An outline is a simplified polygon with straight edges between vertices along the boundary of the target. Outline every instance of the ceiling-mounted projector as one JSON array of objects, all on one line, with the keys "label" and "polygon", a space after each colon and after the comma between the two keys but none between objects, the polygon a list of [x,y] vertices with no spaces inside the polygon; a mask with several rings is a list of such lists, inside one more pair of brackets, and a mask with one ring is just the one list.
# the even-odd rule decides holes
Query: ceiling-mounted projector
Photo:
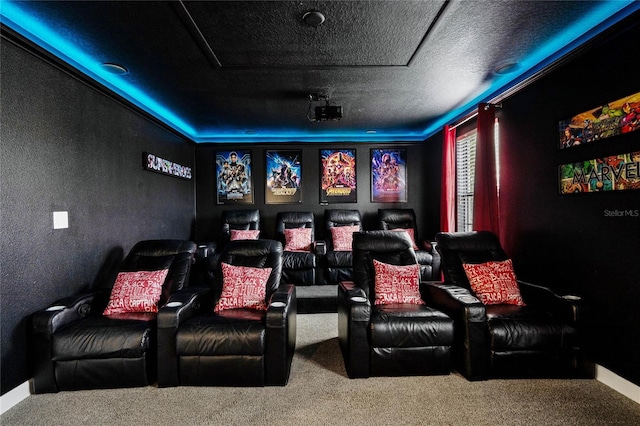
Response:
[{"label": "ceiling-mounted projector", "polygon": [[342,119],[342,107],[333,105],[327,105],[323,106],[315,106],[315,121],[336,121]]},{"label": "ceiling-mounted projector", "polygon": [[[328,95],[320,94],[309,94],[309,107],[307,113],[308,120],[312,122],[331,121],[339,121],[342,117],[342,107],[340,106],[330,104]],[[312,104],[315,102],[321,102],[324,101],[324,105],[316,106],[312,109]],[[313,110],[314,114],[312,118],[311,114]]]}]

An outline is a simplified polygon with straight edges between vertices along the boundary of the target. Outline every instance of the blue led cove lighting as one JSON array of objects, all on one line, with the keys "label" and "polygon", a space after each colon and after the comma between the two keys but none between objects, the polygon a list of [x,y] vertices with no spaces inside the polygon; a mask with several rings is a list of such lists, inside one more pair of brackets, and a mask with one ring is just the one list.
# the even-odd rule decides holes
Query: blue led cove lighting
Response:
[{"label": "blue led cove lighting", "polygon": [[640,9],[640,1],[618,0],[605,1],[595,10],[580,20],[568,24],[563,33],[539,47],[528,56],[519,62],[519,72],[506,75],[498,75],[490,86],[458,108],[429,123],[425,129],[416,131],[407,129],[385,130],[377,128],[376,133],[367,133],[366,129],[342,131],[299,131],[284,129],[256,129],[246,133],[243,128],[236,131],[222,131],[215,129],[200,132],[167,106],[161,104],[139,88],[129,82],[125,76],[110,73],[103,68],[102,63],[79,49],[73,40],[66,39],[56,32],[54,23],[45,22],[23,10],[18,2],[7,0],[0,2],[0,22],[19,34],[67,63],[185,136],[195,142],[246,143],[261,142],[339,142],[343,141],[362,142],[423,141],[440,131],[444,125],[452,123],[473,112],[479,103],[490,101],[504,91],[543,69],[579,45]]}]

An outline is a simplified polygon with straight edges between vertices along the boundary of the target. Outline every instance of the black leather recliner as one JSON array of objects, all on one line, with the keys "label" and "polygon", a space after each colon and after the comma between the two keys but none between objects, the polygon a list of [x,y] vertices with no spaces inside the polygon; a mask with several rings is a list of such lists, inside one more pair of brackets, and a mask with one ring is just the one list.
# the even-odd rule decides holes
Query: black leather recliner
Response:
[{"label": "black leather recliner", "polygon": [[456,327],[455,356],[455,368],[469,380],[510,377],[593,377],[593,364],[585,360],[580,327],[584,320],[585,306],[583,302],[555,294],[551,289],[518,280],[520,292],[526,306],[506,304],[482,304],[472,291],[462,264],[506,260],[507,256],[494,233],[486,231],[472,231],[474,232],[436,233],[437,247],[441,254],[445,283],[429,283],[425,286],[435,305],[454,319]]},{"label": "black leather recliner", "polygon": [[440,256],[435,247],[436,243],[424,240],[418,238],[418,232],[415,211],[409,208],[401,209],[387,208],[389,209],[378,209],[377,219],[378,221],[378,229],[385,230],[412,229],[417,249],[414,247],[416,255],[421,271],[421,279],[425,281],[440,280]]},{"label": "black leather recliner", "polygon": [[119,271],[149,271],[169,269],[163,285],[159,306],[164,305],[173,293],[187,286],[192,260],[197,247],[192,241],[172,240],[149,240],[136,243],[120,266],[120,261],[112,261],[101,273],[105,278],[100,287],[90,293],[59,300],[47,308],[33,314],[30,332],[30,351],[33,357],[33,393],[57,392],[61,390],[72,390],[145,386],[156,382],[156,313],[127,313],[104,316],[114,282]]},{"label": "black leather recliner", "polygon": [[339,284],[338,305],[338,326],[339,342],[349,378],[364,378],[372,376],[431,375],[450,374],[452,363],[451,351],[454,340],[454,324],[451,318],[430,306],[430,301],[423,296],[424,305],[404,303],[375,305],[375,275],[373,260],[394,265],[408,265],[417,263],[412,243],[406,233],[379,230],[355,233],[353,244],[353,281],[344,281]]},{"label": "black leather recliner", "polygon": [[[213,288],[189,288],[175,295],[171,300],[158,314],[158,348],[159,364],[163,366],[158,373],[158,387],[183,385],[202,386],[209,385],[242,386],[285,385],[288,381],[295,346],[296,330],[296,294],[294,285],[281,285],[282,255],[282,244],[272,239],[230,241],[224,248],[215,274]],[[267,282],[265,303],[267,307],[266,311],[245,308],[241,309],[228,309],[218,313],[214,312],[214,307],[221,295],[223,282],[222,263],[245,267],[272,268]]]},{"label": "black leather recliner", "polygon": [[200,244],[204,247],[208,248],[206,257],[196,256],[196,267],[198,282],[194,285],[205,285],[208,281],[210,285],[213,273],[216,269],[220,255],[226,245],[231,239],[231,234],[233,230],[242,231],[260,231],[261,219],[259,209],[233,209],[231,210],[224,210],[221,215],[218,240],[214,242],[207,242]]},{"label": "black leather recliner", "polygon": [[[313,212],[297,212],[289,211],[287,212],[278,212],[276,218],[276,227],[275,231],[276,237],[283,245],[286,250],[285,229],[305,228],[310,229],[311,235],[311,244],[308,252],[304,251],[283,251],[282,282],[298,285],[307,286],[315,285],[319,259],[324,253],[324,243],[318,247],[315,240],[315,220]],[[316,251],[317,247],[320,251]]]},{"label": "black leather recliner", "polygon": [[360,212],[357,210],[335,209],[326,209],[324,214],[325,230],[326,252],[324,266],[324,283],[329,284],[337,285],[339,282],[352,279],[353,268],[352,261],[352,251],[335,250],[331,229],[335,227],[348,226],[357,226],[359,231],[363,231]]}]

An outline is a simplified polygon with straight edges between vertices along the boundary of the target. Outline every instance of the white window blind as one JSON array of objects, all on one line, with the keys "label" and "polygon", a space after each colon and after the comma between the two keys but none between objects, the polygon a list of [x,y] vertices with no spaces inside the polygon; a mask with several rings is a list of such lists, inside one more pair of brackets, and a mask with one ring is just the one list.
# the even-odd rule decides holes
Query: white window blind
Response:
[{"label": "white window blind", "polygon": [[473,224],[473,207],[476,151],[476,131],[474,130],[456,138],[456,207],[457,211],[456,226],[456,231],[462,232],[471,231]]}]

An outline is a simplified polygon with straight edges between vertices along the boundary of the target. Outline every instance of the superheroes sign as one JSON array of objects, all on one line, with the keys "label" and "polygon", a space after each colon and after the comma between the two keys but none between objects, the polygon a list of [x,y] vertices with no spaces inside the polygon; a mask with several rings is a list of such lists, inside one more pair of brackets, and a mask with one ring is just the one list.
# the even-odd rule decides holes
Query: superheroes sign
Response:
[{"label": "superheroes sign", "polygon": [[559,122],[559,143],[561,149],[577,146],[625,133],[636,131],[640,128],[640,92],[634,94],[582,113],[568,119]]},{"label": "superheroes sign", "polygon": [[251,152],[247,150],[239,150],[235,151],[222,151],[216,152],[217,204],[231,204],[236,203],[249,204],[253,204]]},{"label": "superheroes sign", "polygon": [[640,151],[630,153],[566,164],[559,166],[560,194],[566,194],[573,193],[615,191],[623,190],[640,189]]},{"label": "superheroes sign", "polygon": [[301,158],[302,154],[300,150],[290,150],[286,151],[274,150],[266,150],[266,175],[265,204],[272,204],[301,203]]},{"label": "superheroes sign", "polygon": [[406,158],[406,149],[371,149],[371,202],[407,202]]},{"label": "superheroes sign", "polygon": [[341,150],[320,150],[321,170],[321,184],[320,203],[342,203],[357,202],[356,179],[356,151],[353,149],[343,149]]}]

